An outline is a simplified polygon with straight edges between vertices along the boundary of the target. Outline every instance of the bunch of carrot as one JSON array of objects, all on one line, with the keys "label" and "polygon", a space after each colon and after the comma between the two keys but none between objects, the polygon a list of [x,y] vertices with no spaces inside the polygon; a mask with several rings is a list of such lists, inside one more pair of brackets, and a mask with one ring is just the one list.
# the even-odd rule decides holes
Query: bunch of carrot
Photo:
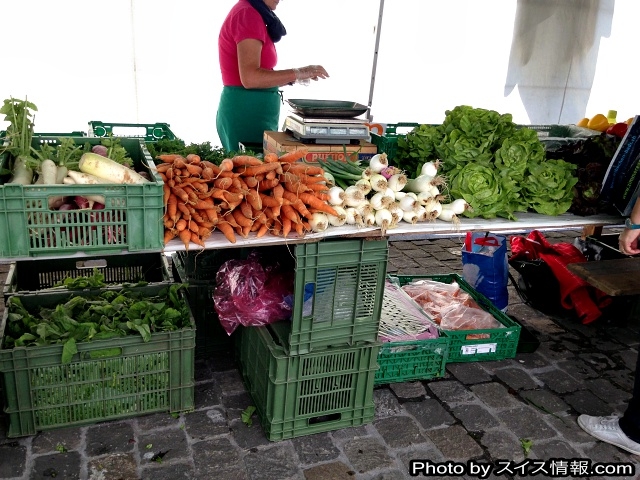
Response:
[{"label": "bunch of carrot", "polygon": [[164,238],[165,244],[178,236],[188,250],[191,243],[205,247],[204,240],[217,229],[232,243],[236,242],[237,234],[245,238],[253,231],[258,238],[268,233],[285,237],[294,232],[301,237],[311,231],[310,220],[316,211],[338,216],[337,212],[327,203],[328,195],[323,168],[298,162],[305,154],[304,149],[280,155],[269,153],[262,159],[248,155],[239,155],[222,160],[219,165],[201,159],[198,155],[162,154],[155,158],[161,162],[156,167],[164,182]]}]

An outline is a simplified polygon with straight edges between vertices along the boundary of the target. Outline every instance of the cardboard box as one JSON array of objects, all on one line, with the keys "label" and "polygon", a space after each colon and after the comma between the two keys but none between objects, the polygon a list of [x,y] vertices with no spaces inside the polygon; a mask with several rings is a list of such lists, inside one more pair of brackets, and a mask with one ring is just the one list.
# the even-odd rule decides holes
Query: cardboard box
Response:
[{"label": "cardboard box", "polygon": [[264,131],[263,144],[264,153],[275,153],[280,155],[284,153],[295,151],[306,148],[308,152],[304,160],[307,162],[316,162],[330,157],[335,160],[345,160],[345,150],[352,160],[368,160],[377,153],[377,147],[371,143],[361,140],[359,145],[322,144],[310,143],[303,143],[288,133],[277,131]]}]

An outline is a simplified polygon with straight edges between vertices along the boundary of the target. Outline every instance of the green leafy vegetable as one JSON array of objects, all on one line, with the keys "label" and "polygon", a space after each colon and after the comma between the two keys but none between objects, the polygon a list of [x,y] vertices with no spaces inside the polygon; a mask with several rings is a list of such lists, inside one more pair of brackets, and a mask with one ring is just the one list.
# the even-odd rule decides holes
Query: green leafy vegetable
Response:
[{"label": "green leafy vegetable", "polygon": [[566,212],[571,205],[573,198],[573,188],[578,180],[573,174],[577,166],[561,160],[546,160],[546,161],[529,166],[529,173],[526,177],[522,191],[525,198],[533,209],[540,214],[551,215],[558,215]]},{"label": "green leafy vegetable", "polygon": [[248,406],[241,414],[241,418],[243,423],[248,426],[252,426],[252,418],[251,418],[257,407],[253,406]]}]

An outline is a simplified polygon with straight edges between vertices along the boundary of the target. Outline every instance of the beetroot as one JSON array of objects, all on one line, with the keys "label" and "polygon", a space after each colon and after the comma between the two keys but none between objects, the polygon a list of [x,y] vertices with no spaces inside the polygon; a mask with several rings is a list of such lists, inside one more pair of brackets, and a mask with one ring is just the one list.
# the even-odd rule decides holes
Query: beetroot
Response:
[{"label": "beetroot", "polygon": [[102,145],[94,145],[91,150],[91,152],[100,155],[104,157],[108,157],[108,150],[106,146]]}]

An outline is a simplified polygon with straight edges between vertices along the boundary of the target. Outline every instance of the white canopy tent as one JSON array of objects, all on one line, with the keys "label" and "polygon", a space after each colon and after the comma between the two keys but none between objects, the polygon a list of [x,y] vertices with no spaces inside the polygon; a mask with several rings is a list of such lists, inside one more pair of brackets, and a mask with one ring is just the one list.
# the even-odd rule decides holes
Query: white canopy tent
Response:
[{"label": "white canopy tent", "polygon": [[[640,4],[634,0],[428,0],[324,0],[320,2],[283,0],[276,11],[289,32],[278,44],[279,69],[321,63],[332,77],[308,86],[283,87],[284,98],[348,100],[371,106],[370,113],[376,123],[408,122],[440,123],[446,110],[464,104],[513,114],[514,121],[524,124],[574,123],[582,117],[616,108],[620,120],[640,113],[640,95],[633,81],[635,70],[631,55]],[[87,129],[88,120],[134,123],[168,122],[173,132],[186,141],[219,143],[215,128],[215,113],[221,85],[217,56],[217,36],[222,20],[236,0],[182,0],[113,0],[107,3],[90,0],[6,0],[3,4],[3,45],[0,93],[2,97],[28,98],[38,106],[36,132],[62,132]],[[282,118],[289,112],[285,103]]]}]

